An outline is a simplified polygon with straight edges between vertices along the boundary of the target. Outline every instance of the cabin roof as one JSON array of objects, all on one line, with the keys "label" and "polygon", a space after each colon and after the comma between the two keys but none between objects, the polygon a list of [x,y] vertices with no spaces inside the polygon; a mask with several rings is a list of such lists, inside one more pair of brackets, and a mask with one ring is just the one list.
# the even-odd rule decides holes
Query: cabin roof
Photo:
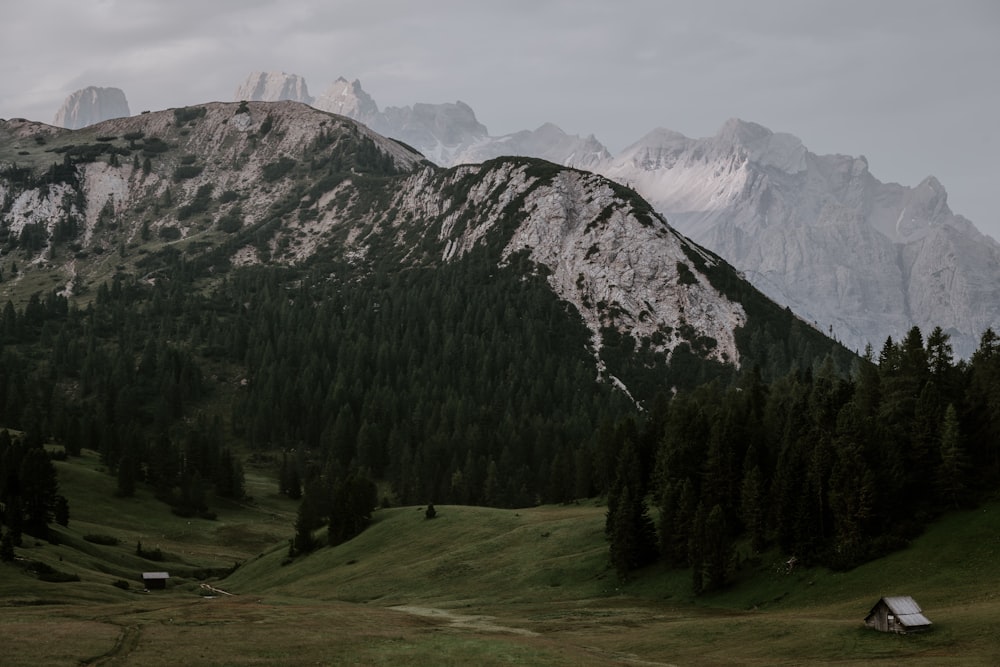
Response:
[{"label": "cabin roof", "polygon": [[169,574],[166,572],[142,572],[142,579],[169,579]]},{"label": "cabin roof", "polygon": [[889,596],[880,598],[880,602],[884,602],[889,609],[897,618],[898,622],[907,627],[914,627],[919,626],[930,625],[933,623],[923,615],[920,607],[916,601],[910,596]]}]

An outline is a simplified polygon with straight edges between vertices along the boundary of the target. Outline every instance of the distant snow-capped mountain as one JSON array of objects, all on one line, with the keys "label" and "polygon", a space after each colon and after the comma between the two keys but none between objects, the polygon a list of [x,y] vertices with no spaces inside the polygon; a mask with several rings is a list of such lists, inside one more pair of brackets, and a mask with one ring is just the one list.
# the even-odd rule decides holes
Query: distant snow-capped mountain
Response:
[{"label": "distant snow-capped mountain", "polygon": [[666,130],[653,131],[595,170],[620,182],[630,184],[683,233],[716,252],[741,269],[758,288],[857,350],[869,343],[877,350],[888,336],[899,341],[914,324],[926,334],[937,325],[951,335],[955,353],[965,356],[975,349],[982,331],[1000,324],[1000,245],[948,208],[945,188],[931,176],[913,188],[879,181],[870,172],[865,157],[813,154],[793,135],[772,132],[759,125],[734,119],[727,122],[714,137],[694,140]]}]

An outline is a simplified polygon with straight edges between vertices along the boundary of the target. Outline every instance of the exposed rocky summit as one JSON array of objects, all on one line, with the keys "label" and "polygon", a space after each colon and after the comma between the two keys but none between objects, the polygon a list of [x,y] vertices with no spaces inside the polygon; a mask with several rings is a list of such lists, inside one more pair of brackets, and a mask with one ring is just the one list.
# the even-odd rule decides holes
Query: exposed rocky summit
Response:
[{"label": "exposed rocky summit", "polygon": [[380,121],[378,107],[373,99],[362,89],[360,81],[356,79],[350,83],[341,76],[327,88],[325,92],[313,101],[312,105],[319,109],[346,116],[363,123],[376,130]]},{"label": "exposed rocky summit", "polygon": [[776,133],[756,124],[731,119],[714,137],[694,140],[664,129],[652,132],[597,169],[613,179],[631,184],[683,233],[728,259],[757,287],[857,350],[870,343],[877,351],[888,336],[899,341],[914,324],[926,333],[938,325],[951,335],[956,354],[970,354],[984,329],[1000,325],[1000,246],[948,208],[946,190],[931,176],[913,188],[879,181],[870,172],[865,157],[812,154],[792,135]]},{"label": "exposed rocky summit", "polygon": [[69,129],[78,129],[113,118],[126,117],[131,114],[124,92],[117,88],[103,88],[90,86],[72,93],[65,101],[55,116],[54,125]]},{"label": "exposed rocky summit", "polygon": [[311,104],[313,99],[308,90],[305,79],[298,75],[281,72],[253,72],[247,78],[237,89],[234,95],[234,101],[281,101],[288,100]]}]

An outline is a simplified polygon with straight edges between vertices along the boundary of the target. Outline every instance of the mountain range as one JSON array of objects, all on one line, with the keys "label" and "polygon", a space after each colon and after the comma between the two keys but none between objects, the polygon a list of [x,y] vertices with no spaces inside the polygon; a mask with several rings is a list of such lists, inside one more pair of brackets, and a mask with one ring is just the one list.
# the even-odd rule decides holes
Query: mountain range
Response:
[{"label": "mountain range", "polygon": [[765,319],[792,323],[780,310],[765,305],[766,315],[747,314],[765,299],[748,293],[723,260],[679,235],[637,193],[598,175],[534,159],[504,158],[442,170],[405,144],[382,137],[362,123],[294,102],[245,102],[216,103],[113,119],[74,132],[19,119],[0,123],[0,157],[18,157],[0,175],[5,252],[3,293],[25,299],[38,285],[48,285],[68,296],[82,296],[115,276],[151,282],[180,250],[188,266],[205,265],[207,279],[235,268],[257,265],[300,266],[332,254],[363,272],[396,256],[399,266],[456,262],[490,239],[499,246],[494,261],[503,267],[522,253],[542,270],[550,289],[573,308],[590,332],[590,345],[601,373],[610,361],[604,353],[618,348],[624,335],[646,357],[627,363],[654,367],[687,355],[738,368],[748,346],[738,338],[764,326]]},{"label": "mountain range", "polygon": [[[945,188],[932,176],[913,187],[881,182],[870,173],[865,157],[811,154],[797,137],[737,119],[729,120],[713,138],[692,139],[667,129],[655,129],[614,157],[596,138],[568,135],[553,124],[494,138],[476,119],[472,109],[461,102],[380,110],[358,81],[339,80],[312,105],[354,118],[385,135],[405,141],[442,166],[487,160],[502,155],[525,155],[599,173],[636,190],[679,231],[727,259],[759,289],[853,349],[880,348],[889,336],[899,342],[913,325],[926,332],[940,325],[951,337],[956,354],[965,358],[975,349],[985,328],[1000,326],[1000,244],[977,230],[973,223],[949,210]],[[275,99],[299,77],[282,73],[254,73],[237,92],[236,99]],[[252,87],[249,82],[263,80],[271,83]]]},{"label": "mountain range", "polygon": [[[727,259],[761,291],[853,349],[879,348],[888,337],[899,341],[913,325],[926,332],[939,325],[950,335],[956,354],[967,358],[986,328],[1000,326],[1000,245],[948,208],[946,189],[932,176],[913,187],[879,181],[869,170],[865,157],[811,154],[798,138],[738,119],[729,120],[713,138],[693,139],[667,129],[655,129],[614,156],[594,137],[570,136],[551,123],[509,135],[492,136],[464,102],[380,108],[357,80],[336,79],[319,97],[312,97],[302,76],[280,72],[254,72],[235,90],[234,101],[297,101],[359,121],[380,134],[401,140],[441,167],[482,162],[504,155],[531,156],[604,175],[637,191],[680,232]],[[75,126],[123,114],[117,89],[86,89],[69,97],[55,124]]]}]

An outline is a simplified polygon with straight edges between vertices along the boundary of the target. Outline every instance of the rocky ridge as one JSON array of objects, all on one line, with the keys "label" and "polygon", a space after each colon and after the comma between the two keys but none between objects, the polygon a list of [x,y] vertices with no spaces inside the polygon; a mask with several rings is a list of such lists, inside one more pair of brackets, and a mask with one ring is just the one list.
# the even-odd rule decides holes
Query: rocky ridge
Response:
[{"label": "rocky ridge", "polygon": [[[25,161],[35,164],[34,177],[0,167],[0,199],[5,208],[0,224],[17,258],[17,273],[5,260],[4,294],[15,295],[19,285],[51,281],[68,295],[82,295],[113,275],[132,275],[141,280],[155,280],[176,251],[210,271],[261,263],[298,265],[321,253],[333,253],[362,268],[372,260],[371,248],[391,237],[403,263],[456,261],[476,245],[502,239],[501,261],[523,250],[542,268],[553,291],[577,309],[591,330],[597,352],[608,329],[651,342],[653,352],[669,356],[681,343],[697,341],[704,357],[738,365],[740,358],[734,332],[747,321],[743,307],[718,291],[698,269],[698,263],[719,261],[678,235],[635,194],[595,174],[565,169],[538,160],[502,159],[446,170],[434,167],[420,155],[354,121],[293,102],[208,104],[107,121],[77,132],[64,131],[35,146]],[[72,172],[42,177],[56,153],[77,156]],[[4,122],[0,137],[13,135],[15,128]]]}]

